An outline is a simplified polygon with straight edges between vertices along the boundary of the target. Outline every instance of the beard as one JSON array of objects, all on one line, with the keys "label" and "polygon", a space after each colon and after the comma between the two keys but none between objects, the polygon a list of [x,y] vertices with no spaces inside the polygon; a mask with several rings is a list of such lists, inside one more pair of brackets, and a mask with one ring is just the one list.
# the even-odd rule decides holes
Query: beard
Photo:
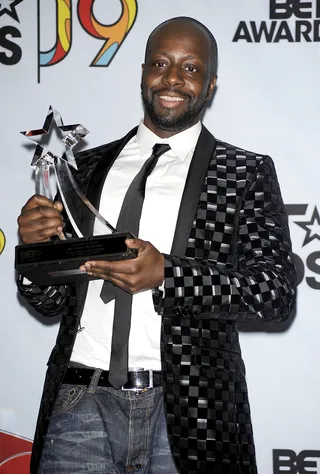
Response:
[{"label": "beard", "polygon": [[[159,94],[164,94],[169,90],[161,91],[157,90],[152,92],[150,97],[147,97],[142,91],[142,98],[145,110],[150,118],[153,124],[158,128],[165,131],[181,131],[193,125],[199,118],[206,104],[206,99],[199,99],[197,103],[192,105],[192,96],[178,91],[177,94],[185,99],[188,105],[186,110],[179,115],[173,116],[171,108],[165,109],[163,113],[157,113],[155,110],[155,96]],[[171,90],[169,91],[173,93],[177,91]]]}]

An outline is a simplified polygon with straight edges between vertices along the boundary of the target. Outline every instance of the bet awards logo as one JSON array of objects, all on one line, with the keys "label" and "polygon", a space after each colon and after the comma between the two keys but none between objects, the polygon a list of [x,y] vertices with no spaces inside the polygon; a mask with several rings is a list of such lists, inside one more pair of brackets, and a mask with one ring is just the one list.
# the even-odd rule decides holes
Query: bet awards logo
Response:
[{"label": "bet awards logo", "polygon": [[277,43],[281,41],[294,42],[320,42],[320,0],[270,0],[269,13],[270,22],[263,21],[259,22],[251,21],[240,21],[232,42],[237,42],[241,40],[251,43],[253,42],[258,43],[264,41],[268,43]]},{"label": "bet awards logo", "polygon": [[[306,204],[293,204],[289,205],[286,205],[287,212],[293,223],[303,230],[302,234],[301,251],[301,255],[293,254],[293,257],[297,272],[298,284],[300,284],[304,279],[310,288],[320,290],[320,250],[311,252],[309,249],[309,244],[316,241],[320,241],[320,216],[317,206],[309,206]],[[306,272],[307,274],[305,279]]]},{"label": "bet awards logo", "polygon": [[20,61],[22,56],[22,52],[21,47],[12,39],[21,38],[21,34],[19,29],[15,26],[9,25],[2,26],[3,23],[8,21],[12,22],[12,20],[19,23],[18,15],[16,10],[17,6],[24,0],[0,0],[0,64],[11,66],[16,64]]},{"label": "bet awards logo", "polygon": [[308,474],[312,473],[316,474],[320,474],[320,451],[312,450],[306,450],[302,451],[298,454],[291,450],[273,450],[273,474]]},{"label": "bet awards logo", "polygon": [[[119,0],[121,7],[121,14],[117,21],[111,24],[105,24],[98,20],[93,12],[95,0],[53,0],[55,8],[55,15],[50,14],[49,3],[38,1],[37,22],[34,26],[34,31],[37,31],[38,59],[38,82],[40,82],[40,74],[41,68],[53,66],[65,60],[73,47],[77,47],[73,33],[75,22],[73,9],[77,11],[78,21],[85,32],[90,36],[99,40],[99,47],[91,61],[90,67],[107,67],[115,56],[135,23],[137,12],[137,0]],[[9,39],[21,37],[20,31],[16,28],[11,26],[6,26],[0,29],[0,46],[6,50],[0,53],[0,63],[7,65],[14,65],[18,63],[22,56],[21,48]],[[24,0],[0,0],[0,17],[5,14],[19,23],[16,6]],[[51,40],[51,48],[42,48],[43,37],[47,36],[47,32],[54,30]],[[105,2],[105,13],[108,14],[108,2]]]}]

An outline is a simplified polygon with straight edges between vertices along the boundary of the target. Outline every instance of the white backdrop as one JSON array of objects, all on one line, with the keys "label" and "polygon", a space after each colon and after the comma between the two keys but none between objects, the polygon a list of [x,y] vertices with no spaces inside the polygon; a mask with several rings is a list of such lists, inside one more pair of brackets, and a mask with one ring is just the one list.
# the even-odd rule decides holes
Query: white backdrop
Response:
[{"label": "white backdrop", "polygon": [[[319,450],[320,394],[318,362],[320,358],[318,307],[320,283],[320,221],[317,213],[320,166],[318,152],[320,148],[319,117],[320,102],[319,83],[320,71],[319,0],[291,2],[286,0],[163,0],[159,2],[147,0],[32,0],[0,1],[0,82],[1,88],[0,117],[1,143],[0,206],[0,286],[1,298],[0,369],[2,384],[0,395],[0,429],[32,439],[47,360],[57,333],[57,323],[49,324],[18,302],[14,278],[14,247],[18,243],[16,220],[22,206],[35,190],[30,166],[32,151],[19,131],[42,127],[49,104],[61,112],[65,123],[82,123],[90,130],[85,147],[95,146],[122,136],[140,120],[142,113],[140,94],[140,76],[147,36],[156,25],[170,17],[182,15],[192,16],[203,22],[215,34],[219,47],[219,75],[217,91],[212,105],[205,115],[204,123],[216,137],[250,150],[271,155],[275,162],[285,203],[290,205],[290,223],[294,251],[299,257],[300,279],[297,314],[293,321],[279,332],[249,331],[240,334],[246,364],[259,470],[260,474],[320,472],[316,462],[304,468],[301,459],[296,468],[273,468],[273,450],[289,449],[298,454],[304,450]],[[135,22],[109,65],[104,65],[116,47],[111,47],[96,66],[89,67],[106,41],[88,34],[90,5],[97,21],[108,26],[117,22],[122,12],[122,2],[129,12],[129,23],[134,21],[136,2],[138,6]],[[56,56],[62,48],[69,53],[57,64],[44,67],[53,54],[38,55],[38,45],[43,53],[53,49],[56,37],[56,6],[60,7],[59,32],[62,46],[58,45]],[[270,43],[263,34],[259,42],[255,41],[253,32],[262,27],[276,29]],[[102,26],[95,25],[103,37],[122,38],[126,28],[104,32]],[[70,4],[72,12],[71,29],[68,22]],[[63,18],[67,18],[67,36],[63,27]],[[43,64],[38,73],[38,61]]]}]

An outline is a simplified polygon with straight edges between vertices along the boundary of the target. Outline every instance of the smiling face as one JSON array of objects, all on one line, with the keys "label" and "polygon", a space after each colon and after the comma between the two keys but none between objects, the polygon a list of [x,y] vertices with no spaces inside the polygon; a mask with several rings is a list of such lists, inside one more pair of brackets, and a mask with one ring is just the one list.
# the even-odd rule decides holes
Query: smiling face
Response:
[{"label": "smiling face", "polygon": [[146,54],[146,60],[143,69],[141,89],[145,109],[144,124],[157,135],[164,138],[171,136],[192,126],[199,120],[206,102],[211,99],[216,82],[216,76],[212,76],[210,72],[210,40],[203,30],[196,25],[182,21],[171,21],[154,32],[149,42]]}]

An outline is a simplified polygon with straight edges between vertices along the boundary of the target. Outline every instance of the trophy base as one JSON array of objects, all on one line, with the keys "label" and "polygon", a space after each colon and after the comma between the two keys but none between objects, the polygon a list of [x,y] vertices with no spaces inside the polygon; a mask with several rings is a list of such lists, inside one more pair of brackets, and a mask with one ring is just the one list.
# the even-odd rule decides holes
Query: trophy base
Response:
[{"label": "trophy base", "polygon": [[131,259],[137,257],[137,250],[128,248],[125,243],[126,238],[135,238],[131,233],[117,233],[112,234],[62,240],[51,241],[38,244],[29,244],[17,245],[15,249],[15,266],[16,270],[30,281],[39,286],[43,286],[72,283],[91,280],[96,278],[78,270],[80,266],[89,260],[118,260]]}]

